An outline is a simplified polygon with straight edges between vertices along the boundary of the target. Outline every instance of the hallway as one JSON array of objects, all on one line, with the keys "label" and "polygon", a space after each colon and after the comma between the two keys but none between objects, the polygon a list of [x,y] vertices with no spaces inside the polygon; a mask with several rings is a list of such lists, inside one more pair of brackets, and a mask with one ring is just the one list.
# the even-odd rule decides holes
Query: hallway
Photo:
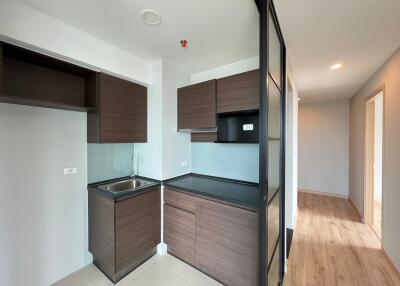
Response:
[{"label": "hallway", "polygon": [[371,227],[361,223],[358,215],[348,200],[338,198],[304,193],[299,192],[299,206],[295,232],[289,258],[285,286],[328,286],[332,285],[343,286],[352,285],[369,286],[391,286],[400,285],[400,277],[396,276],[396,273],[380,248],[380,242]]}]

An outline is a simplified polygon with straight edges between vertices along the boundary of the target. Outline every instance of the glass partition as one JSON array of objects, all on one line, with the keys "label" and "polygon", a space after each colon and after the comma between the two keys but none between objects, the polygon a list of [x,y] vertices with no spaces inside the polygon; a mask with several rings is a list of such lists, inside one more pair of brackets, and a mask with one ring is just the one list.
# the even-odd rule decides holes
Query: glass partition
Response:
[{"label": "glass partition", "polygon": [[260,36],[261,44],[260,58],[261,92],[260,97],[260,149],[260,196],[260,239],[261,259],[260,269],[261,285],[276,286],[283,281],[284,249],[283,238],[284,192],[284,142],[285,78],[285,47],[272,1],[259,1],[261,20],[261,32]]}]

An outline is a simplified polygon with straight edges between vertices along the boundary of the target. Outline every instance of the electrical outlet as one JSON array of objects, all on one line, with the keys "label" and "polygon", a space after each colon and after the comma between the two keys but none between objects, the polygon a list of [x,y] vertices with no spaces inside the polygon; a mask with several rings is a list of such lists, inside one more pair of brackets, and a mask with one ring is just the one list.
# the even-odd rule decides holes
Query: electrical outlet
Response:
[{"label": "electrical outlet", "polygon": [[181,163],[181,167],[187,167],[188,166],[188,162],[186,161],[182,161]]},{"label": "electrical outlet", "polygon": [[77,174],[77,167],[74,167],[70,168],[70,174],[72,175]]},{"label": "electrical outlet", "polygon": [[64,175],[72,175],[77,174],[78,169],[76,168],[78,167],[74,167],[70,168],[64,168]]}]

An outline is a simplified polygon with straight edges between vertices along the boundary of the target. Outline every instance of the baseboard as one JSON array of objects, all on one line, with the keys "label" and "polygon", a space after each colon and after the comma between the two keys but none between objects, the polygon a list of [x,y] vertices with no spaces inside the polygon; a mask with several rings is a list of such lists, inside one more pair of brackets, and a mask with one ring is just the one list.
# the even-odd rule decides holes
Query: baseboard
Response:
[{"label": "baseboard", "polygon": [[298,204],[298,197],[297,199],[297,203],[295,216],[294,221],[293,230],[297,229],[296,228],[297,223],[298,211],[299,211]]},{"label": "baseboard", "polygon": [[333,194],[334,193],[321,192],[315,191],[304,189],[298,189],[298,192],[313,194],[318,195],[328,196],[337,198],[348,199],[349,197],[345,195]]},{"label": "baseboard", "polygon": [[362,223],[366,223],[364,221],[364,217],[362,216],[357,208],[352,201],[350,197],[349,196],[348,200],[351,205],[356,212],[360,219]]},{"label": "baseboard", "polygon": [[382,246],[382,250],[384,255],[388,261],[393,270],[396,274],[399,279],[400,279],[400,269],[398,269],[396,265],[386,251]]},{"label": "baseboard", "polygon": [[294,230],[290,228],[286,228],[286,259],[288,258],[290,253],[291,247],[291,246],[293,239]]}]

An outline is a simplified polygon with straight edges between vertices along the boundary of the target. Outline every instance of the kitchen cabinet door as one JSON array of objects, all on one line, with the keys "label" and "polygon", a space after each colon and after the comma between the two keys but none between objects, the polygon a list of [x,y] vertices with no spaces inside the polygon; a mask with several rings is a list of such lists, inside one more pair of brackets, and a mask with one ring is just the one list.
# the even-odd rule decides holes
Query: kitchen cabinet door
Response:
[{"label": "kitchen cabinet door", "polygon": [[256,70],[251,71],[223,78],[217,80],[217,113],[238,112],[238,111],[255,110],[259,109],[259,71]]},{"label": "kitchen cabinet door", "polygon": [[143,86],[121,79],[111,76],[103,74],[98,74],[96,79],[97,81],[97,88],[98,106],[96,111],[88,113],[88,143],[138,143],[147,141],[147,88]]},{"label": "kitchen cabinet door", "polygon": [[169,205],[164,205],[164,240],[167,245],[168,252],[173,255],[185,261],[190,264],[194,265],[195,261],[195,214],[173,207]]},{"label": "kitchen cabinet door", "polygon": [[161,204],[160,191],[159,189],[117,202],[115,206],[115,231],[116,235],[115,239],[116,269],[116,279],[117,281],[150,257],[156,252],[156,246],[161,242],[161,213],[160,208]]},{"label": "kitchen cabinet door", "polygon": [[209,128],[216,128],[216,79],[184,87],[178,89],[178,130]]},{"label": "kitchen cabinet door", "polygon": [[199,199],[196,203],[196,263],[197,267],[226,285],[233,286],[254,286],[258,284],[258,217],[256,212],[242,209],[202,199]]}]

